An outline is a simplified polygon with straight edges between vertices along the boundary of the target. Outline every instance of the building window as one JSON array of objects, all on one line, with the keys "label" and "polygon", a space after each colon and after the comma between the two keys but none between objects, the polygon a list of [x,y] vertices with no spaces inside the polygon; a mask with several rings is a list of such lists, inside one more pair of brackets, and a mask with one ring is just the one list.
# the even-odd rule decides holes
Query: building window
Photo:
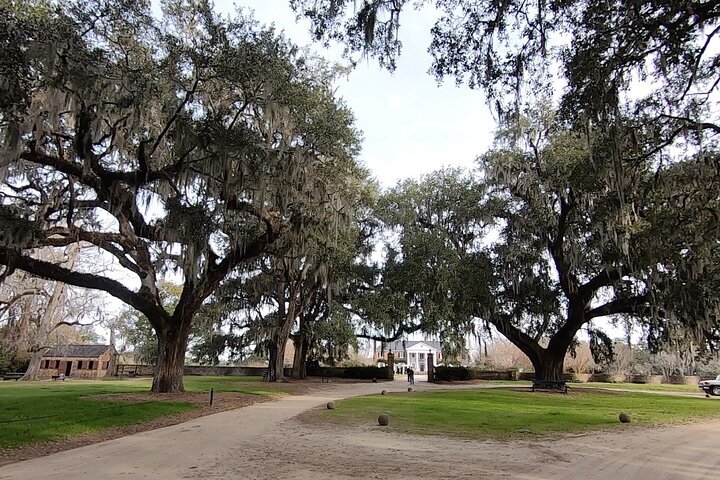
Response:
[{"label": "building window", "polygon": [[49,368],[49,365],[50,361],[49,360],[45,360],[44,363],[44,368],[47,369]]},{"label": "building window", "polygon": [[83,361],[78,361],[77,369],[79,370],[83,369]]},{"label": "building window", "polygon": [[60,360],[55,360],[55,367],[53,368],[59,369],[60,367]]},{"label": "building window", "polygon": [[94,369],[95,363],[94,361],[89,361],[89,367],[87,367],[91,370],[93,370]]}]

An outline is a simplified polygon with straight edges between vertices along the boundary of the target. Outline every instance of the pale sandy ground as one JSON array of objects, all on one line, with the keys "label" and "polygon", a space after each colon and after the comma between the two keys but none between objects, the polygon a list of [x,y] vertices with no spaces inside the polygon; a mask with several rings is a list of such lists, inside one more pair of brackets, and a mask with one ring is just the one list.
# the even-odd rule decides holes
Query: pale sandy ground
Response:
[{"label": "pale sandy ground", "polygon": [[[300,413],[330,400],[387,390],[403,391],[408,384],[399,381],[385,384],[338,384],[320,385],[314,394],[292,397],[195,419],[185,423],[0,467],[0,479],[42,480],[47,479],[87,480],[106,479],[354,479],[364,478],[396,480],[413,478],[434,479],[610,479],[614,480],[715,479],[720,478],[720,422],[648,429],[636,428],[620,433],[597,433],[558,438],[506,442],[459,440],[388,433],[375,426],[350,429],[330,426],[318,427],[294,418]],[[417,384],[416,390],[439,388],[429,384]]]}]

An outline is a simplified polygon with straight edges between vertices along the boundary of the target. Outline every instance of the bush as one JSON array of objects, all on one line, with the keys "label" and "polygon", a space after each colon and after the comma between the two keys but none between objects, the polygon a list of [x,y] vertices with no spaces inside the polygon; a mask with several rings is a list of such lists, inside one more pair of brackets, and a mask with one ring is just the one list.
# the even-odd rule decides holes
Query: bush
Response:
[{"label": "bush", "polygon": [[437,366],[435,369],[435,380],[448,381],[465,381],[474,379],[473,371],[465,367],[451,367]]},{"label": "bush", "polygon": [[344,368],[338,367],[318,367],[312,370],[308,368],[308,374],[312,376],[349,378],[356,379],[371,379],[375,378],[382,379],[388,379],[387,370],[386,368],[379,368],[371,366],[364,366],[362,367],[348,367]]},{"label": "bush", "polygon": [[369,379],[378,378],[385,379],[387,376],[387,372],[385,368],[371,367],[365,366],[363,367],[351,367],[345,368],[343,374],[343,378],[365,379]]},{"label": "bush", "polygon": [[329,377],[333,377],[342,378],[344,375],[344,368],[336,367],[321,367],[319,366],[311,369],[308,365],[307,371],[308,375],[312,376]]},{"label": "bush", "polygon": [[29,366],[30,358],[28,354],[18,354],[4,349],[0,346],[0,375],[3,375],[8,372],[25,372]]}]

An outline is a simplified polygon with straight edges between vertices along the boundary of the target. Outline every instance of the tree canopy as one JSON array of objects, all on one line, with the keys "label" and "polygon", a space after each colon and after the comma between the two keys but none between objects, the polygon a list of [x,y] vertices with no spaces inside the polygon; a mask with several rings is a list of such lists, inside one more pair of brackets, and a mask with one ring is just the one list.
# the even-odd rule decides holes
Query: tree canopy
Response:
[{"label": "tree canopy", "polygon": [[[561,380],[563,358],[582,328],[598,346],[610,341],[592,321],[602,317],[625,317],[642,326],[652,347],[690,339],[710,350],[720,347],[720,298],[718,294],[720,238],[717,217],[720,205],[716,152],[702,152],[660,167],[653,161],[624,161],[620,170],[609,160],[615,146],[599,131],[587,136],[565,129],[548,113],[540,108],[523,120],[521,142],[516,132],[501,132],[495,148],[480,158],[476,172],[440,171],[419,181],[407,181],[388,194],[388,221],[398,232],[399,251],[397,263],[413,270],[414,289],[406,292],[422,309],[423,329],[436,327],[435,318],[451,322],[463,331],[471,331],[473,317],[489,323],[521,349],[532,361],[539,379]],[[623,197],[609,183],[622,185]]]},{"label": "tree canopy", "polygon": [[[149,2],[76,1],[59,4],[41,0],[18,3],[0,2],[0,36],[3,40],[3,81],[0,85],[0,165],[2,177],[0,264],[5,265],[4,277],[16,269],[77,286],[104,290],[145,315],[158,336],[160,351],[153,391],[180,391],[182,366],[193,315],[223,279],[285,235],[300,241],[306,233],[336,222],[351,207],[343,199],[344,188],[361,174],[353,160],[359,146],[350,111],[334,98],[330,85],[334,72],[322,62],[299,56],[294,47],[270,30],[261,30],[248,18],[220,19],[209,2],[164,1],[161,18],[152,15]],[[95,275],[37,258],[39,249],[64,247],[76,243],[91,244],[114,259],[125,274],[133,277],[135,287],[113,275]],[[168,272],[181,277],[183,288],[173,312],[164,308],[158,283]],[[311,211],[313,222],[305,222]]]},{"label": "tree canopy", "polygon": [[[718,110],[720,9],[716,2],[591,1],[585,0],[482,2],[454,0],[433,2],[436,20],[431,32],[432,74],[481,89],[498,115],[500,128],[496,149],[480,156],[478,169],[461,190],[457,172],[446,172],[398,187],[388,198],[393,202],[388,221],[402,232],[400,249],[391,260],[410,269],[413,263],[434,273],[428,276],[419,267],[411,278],[430,280],[422,289],[402,290],[428,313],[444,307],[446,318],[471,316],[472,306],[483,305],[484,311],[472,313],[492,323],[517,344],[534,345],[523,349],[543,375],[557,376],[557,365],[541,365],[538,340],[549,339],[548,349],[566,350],[580,326],[588,327],[593,345],[609,345],[609,339],[592,326],[592,319],[612,314],[640,319],[652,344],[691,337],[711,348],[717,347],[717,244]],[[295,12],[310,19],[317,39],[344,44],[347,57],[371,56],[391,70],[401,52],[402,22],[412,21],[411,8],[431,7],[426,0],[366,0],[362,2],[290,0]],[[436,266],[461,269],[473,263],[474,281],[462,281],[435,271]],[[463,221],[457,212],[475,210],[473,221]]]},{"label": "tree canopy", "polygon": [[[688,128],[718,130],[717,122],[704,122],[699,115],[711,104],[718,105],[713,95],[718,86],[720,54],[717,47],[720,30],[720,8],[713,1],[585,0],[549,0],[490,2],[466,0],[365,0],[358,2],[347,0],[289,0],[297,14],[309,18],[316,38],[343,43],[347,55],[356,61],[359,54],[376,57],[381,65],[394,70],[401,51],[402,24],[412,20],[413,11],[434,6],[435,20],[428,49],[433,58],[431,72],[438,78],[451,77],[483,90],[501,111],[508,111],[511,105],[532,93],[555,91],[561,85],[565,105],[571,114],[586,113],[592,120],[616,113],[629,92],[640,100],[634,105],[639,109],[667,115],[664,120]],[[630,92],[631,80],[647,80],[643,93]]]}]

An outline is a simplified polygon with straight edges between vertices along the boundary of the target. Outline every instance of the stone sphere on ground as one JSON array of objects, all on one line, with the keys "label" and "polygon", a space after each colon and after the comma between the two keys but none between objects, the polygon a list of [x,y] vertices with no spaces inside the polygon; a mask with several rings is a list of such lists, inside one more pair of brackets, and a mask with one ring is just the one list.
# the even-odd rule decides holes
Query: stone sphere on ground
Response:
[{"label": "stone sphere on ground", "polygon": [[385,395],[387,394],[386,390],[382,390],[381,393],[381,395]]},{"label": "stone sphere on ground", "polygon": [[381,414],[378,418],[378,422],[380,426],[387,426],[389,423],[389,416],[385,414]]},{"label": "stone sphere on ground", "polygon": [[408,390],[406,391],[411,392],[413,391],[413,388],[412,387],[408,387]]},{"label": "stone sphere on ground", "polygon": [[620,422],[625,423],[629,423],[631,422],[631,418],[630,414],[623,412],[624,413],[620,413],[619,418]]},{"label": "stone sphere on ground", "polygon": [[335,405],[334,402],[328,402],[326,406],[328,410],[329,409],[335,409]]}]

